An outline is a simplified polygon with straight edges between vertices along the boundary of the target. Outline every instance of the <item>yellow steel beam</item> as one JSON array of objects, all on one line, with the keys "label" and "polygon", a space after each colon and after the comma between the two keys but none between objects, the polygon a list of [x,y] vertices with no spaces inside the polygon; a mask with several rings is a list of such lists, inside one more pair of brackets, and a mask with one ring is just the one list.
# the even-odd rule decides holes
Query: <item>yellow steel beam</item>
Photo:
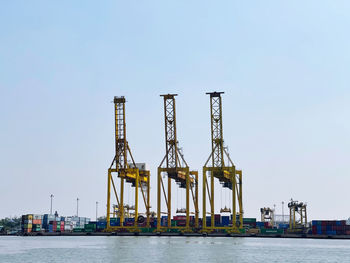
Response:
[{"label": "yellow steel beam", "polygon": [[215,227],[215,223],[214,218],[215,214],[214,205],[214,176],[212,172],[210,179],[211,179],[211,189],[210,187],[211,193],[211,201],[210,199],[211,207],[211,227]]},{"label": "yellow steel beam", "polygon": [[195,182],[196,180],[195,187],[195,201],[196,199],[195,206],[195,227],[198,228],[199,226],[199,201],[198,194],[199,196],[198,189],[198,173],[196,170],[195,175]]},{"label": "yellow steel beam", "polygon": [[202,210],[203,214],[202,225],[203,229],[206,229],[206,184],[207,186],[206,177],[206,170],[203,166],[203,184],[202,188],[203,187],[202,191],[203,199],[202,204],[203,208]]},{"label": "yellow steel beam", "polygon": [[190,208],[189,203],[189,194],[190,182],[190,178],[189,171],[187,171],[186,174],[186,228],[189,228],[190,221],[189,212]]},{"label": "yellow steel beam", "polygon": [[238,195],[239,206],[240,212],[239,210],[240,218],[240,228],[243,228],[243,201],[242,184],[242,171],[240,170],[236,170],[237,175],[238,173],[239,179],[239,197]]},{"label": "yellow steel beam", "polygon": [[236,221],[236,185],[237,187],[236,181],[236,177],[234,169],[234,167],[231,167],[231,171],[232,195],[232,228],[235,229],[237,228]]},{"label": "yellow steel beam", "polygon": [[139,173],[137,170],[137,173],[135,183],[135,216],[134,223],[136,228],[138,225],[137,218],[138,220],[138,195],[139,189],[138,191],[139,181]]},{"label": "yellow steel beam", "polygon": [[168,227],[171,227],[171,179],[172,178],[168,177]]},{"label": "yellow steel beam", "polygon": [[107,228],[111,227],[110,226],[110,194],[111,178],[111,173],[109,168],[108,172],[108,176],[107,191]]},{"label": "yellow steel beam", "polygon": [[120,226],[123,226],[124,222],[124,178],[121,178],[120,193],[120,204],[119,208],[120,218]]},{"label": "yellow steel beam", "polygon": [[111,175],[110,180],[111,180],[114,191],[116,198],[118,206],[119,208],[120,204],[119,199],[117,193],[113,178]]},{"label": "yellow steel beam", "polygon": [[[161,230],[160,229],[161,220],[160,216],[161,212],[161,172],[158,167],[157,184],[157,231]],[[163,189],[164,191],[164,187],[163,185]]]},{"label": "yellow steel beam", "polygon": [[147,215],[147,219],[146,223],[147,227],[150,227],[150,180],[148,180],[147,183],[147,204],[146,209]]}]

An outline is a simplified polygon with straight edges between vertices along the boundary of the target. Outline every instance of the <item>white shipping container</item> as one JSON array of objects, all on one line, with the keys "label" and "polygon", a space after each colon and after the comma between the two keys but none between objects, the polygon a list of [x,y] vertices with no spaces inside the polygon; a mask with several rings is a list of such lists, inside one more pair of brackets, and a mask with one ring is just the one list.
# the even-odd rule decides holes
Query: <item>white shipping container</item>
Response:
[{"label": "white shipping container", "polygon": [[54,221],[55,219],[55,217],[56,216],[47,214],[43,216],[43,220],[45,217],[45,220],[50,221]]},{"label": "white shipping container", "polygon": [[70,231],[74,228],[70,225],[65,225],[64,228],[65,231]]}]

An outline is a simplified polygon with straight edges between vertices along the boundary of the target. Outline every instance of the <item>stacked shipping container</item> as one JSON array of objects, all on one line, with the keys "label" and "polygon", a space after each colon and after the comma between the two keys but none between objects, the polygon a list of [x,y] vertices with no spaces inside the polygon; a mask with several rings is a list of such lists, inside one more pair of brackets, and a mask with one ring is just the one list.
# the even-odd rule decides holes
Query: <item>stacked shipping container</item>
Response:
[{"label": "stacked shipping container", "polygon": [[21,222],[21,228],[23,233],[28,233],[32,232],[33,215],[31,214],[27,214],[29,215],[22,215]]},{"label": "stacked shipping container", "polygon": [[51,232],[67,232],[72,231],[75,229],[80,229],[84,230],[85,225],[89,223],[90,219],[83,217],[57,217],[54,215],[47,214],[41,215],[37,215],[29,214],[24,216],[23,214],[21,224],[23,233],[38,232],[42,231]]},{"label": "stacked shipping container", "polygon": [[325,220],[313,220],[312,223],[312,234],[317,235],[350,235],[350,225],[346,225],[346,220],[331,220],[333,221]]}]

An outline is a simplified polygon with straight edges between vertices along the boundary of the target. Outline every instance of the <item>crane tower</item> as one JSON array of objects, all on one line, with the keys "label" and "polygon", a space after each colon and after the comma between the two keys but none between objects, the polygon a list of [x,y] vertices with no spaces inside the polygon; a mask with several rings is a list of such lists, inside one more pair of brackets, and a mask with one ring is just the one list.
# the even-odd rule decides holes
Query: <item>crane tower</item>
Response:
[{"label": "crane tower", "polygon": [[[139,168],[135,162],[130,149],[126,136],[125,104],[126,101],[124,97],[114,97],[115,127],[115,156],[108,170],[107,199],[107,226],[106,231],[112,231],[121,228],[130,228],[135,231],[138,226],[139,212],[139,205],[138,201],[139,197],[139,188],[141,191],[146,211],[146,223],[148,228],[150,224],[150,172],[144,168]],[[134,204],[124,204],[124,187],[125,183],[130,183],[135,190]],[[134,210],[134,226],[124,226],[125,212],[130,210]],[[111,227],[111,214],[114,215],[116,210],[120,220],[119,226],[115,225]],[[114,194],[116,199],[117,205],[113,206],[113,211],[111,211],[111,185],[113,188]],[[120,187],[119,196],[116,186],[116,180],[120,180]],[[127,163],[130,156],[131,162]]]},{"label": "crane tower", "polygon": [[[224,146],[223,133],[222,108],[222,102],[221,95],[225,92],[211,92],[206,94],[210,95],[210,105],[211,127],[211,138],[212,150],[208,159],[203,167],[203,231],[208,231],[219,228],[223,228],[230,232],[237,232],[239,228],[243,228],[243,214],[242,191],[242,170],[237,170],[228,153]],[[217,178],[222,186],[223,187],[232,190],[232,221],[232,227],[215,227],[215,221],[214,217],[215,213],[214,207],[215,189],[215,178]],[[209,214],[211,215],[210,226],[207,226],[206,218],[207,212],[206,202],[208,197],[210,206],[210,210]],[[238,211],[239,218],[239,222],[236,222],[236,204],[238,200],[239,212]],[[225,207],[224,212],[231,211]],[[210,178],[208,181],[207,173],[209,173]],[[208,182],[209,180],[210,186],[209,188]]]},{"label": "crane tower", "polygon": [[[157,199],[157,231],[168,228],[172,228],[171,223],[171,215],[172,191],[171,183],[173,179],[176,182],[180,188],[184,188],[186,191],[186,208],[178,212],[186,213],[186,222],[184,227],[175,227],[178,228],[182,228],[187,231],[190,231],[190,193],[191,191],[194,208],[195,221],[194,224],[198,229],[198,218],[199,214],[198,205],[198,171],[190,171],[189,167],[178,147],[176,124],[175,99],[176,94],[168,94],[160,96],[164,98],[164,110],[165,132],[166,153],[158,168]],[[167,222],[166,226],[161,227],[161,203],[162,191],[165,200],[167,211]],[[164,173],[167,177],[167,192],[166,192],[162,175]]]}]

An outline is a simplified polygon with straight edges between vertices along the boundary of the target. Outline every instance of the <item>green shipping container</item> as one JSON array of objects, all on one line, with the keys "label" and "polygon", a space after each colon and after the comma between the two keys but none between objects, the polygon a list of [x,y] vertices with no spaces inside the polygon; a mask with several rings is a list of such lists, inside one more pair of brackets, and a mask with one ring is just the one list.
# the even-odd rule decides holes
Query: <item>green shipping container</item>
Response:
[{"label": "green shipping container", "polygon": [[89,230],[94,231],[96,230],[96,224],[86,224],[84,228],[85,230]]},{"label": "green shipping container", "polygon": [[149,230],[151,229],[147,228],[140,228],[140,229],[142,233],[146,233],[151,232]]},{"label": "green shipping container", "polygon": [[256,222],[256,218],[243,218],[243,223],[255,223]]},{"label": "green shipping container", "polygon": [[283,229],[266,229],[262,228],[261,230],[261,234],[283,234]]},{"label": "green shipping container", "polygon": [[246,229],[239,229],[239,230],[241,234],[245,234],[246,233]]}]

